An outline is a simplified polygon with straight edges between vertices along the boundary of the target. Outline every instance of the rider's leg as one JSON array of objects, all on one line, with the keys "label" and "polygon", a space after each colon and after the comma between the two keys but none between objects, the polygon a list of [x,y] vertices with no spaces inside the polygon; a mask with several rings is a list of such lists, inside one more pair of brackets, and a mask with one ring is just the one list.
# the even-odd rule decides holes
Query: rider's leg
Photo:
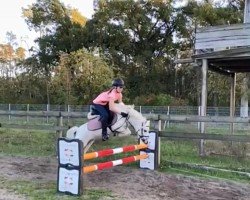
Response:
[{"label": "rider's leg", "polygon": [[102,140],[104,141],[109,139],[109,136],[107,132],[108,122],[108,115],[104,114],[105,115],[102,115],[100,120],[102,124]]},{"label": "rider's leg", "polygon": [[94,105],[94,110],[97,111],[100,116],[100,120],[102,124],[102,140],[105,141],[109,139],[109,134],[108,136],[107,130],[109,118],[109,111],[106,106],[98,105],[94,104],[93,107]]}]

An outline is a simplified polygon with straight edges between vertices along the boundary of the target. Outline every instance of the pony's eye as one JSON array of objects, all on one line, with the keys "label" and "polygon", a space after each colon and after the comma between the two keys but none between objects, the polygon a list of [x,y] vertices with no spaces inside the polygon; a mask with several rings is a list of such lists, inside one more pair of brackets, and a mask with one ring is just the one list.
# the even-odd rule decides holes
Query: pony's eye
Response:
[{"label": "pony's eye", "polygon": [[144,132],[147,132],[147,130],[144,130]]}]

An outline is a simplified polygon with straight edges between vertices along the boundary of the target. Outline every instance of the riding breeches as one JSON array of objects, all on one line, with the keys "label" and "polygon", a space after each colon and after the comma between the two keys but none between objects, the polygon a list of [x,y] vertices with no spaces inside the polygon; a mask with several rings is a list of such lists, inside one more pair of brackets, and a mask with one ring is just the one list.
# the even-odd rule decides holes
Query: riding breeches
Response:
[{"label": "riding breeches", "polygon": [[107,133],[107,128],[109,124],[110,120],[111,113],[110,112],[108,105],[104,106],[105,105],[93,104],[90,107],[91,113],[94,115],[100,115],[100,120],[102,124],[102,131],[106,133]]}]

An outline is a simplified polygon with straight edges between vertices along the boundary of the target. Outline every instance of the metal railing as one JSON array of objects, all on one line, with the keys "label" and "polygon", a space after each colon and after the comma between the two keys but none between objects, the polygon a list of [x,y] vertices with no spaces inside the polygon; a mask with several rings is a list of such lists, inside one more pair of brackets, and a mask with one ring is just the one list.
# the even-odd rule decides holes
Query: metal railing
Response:
[{"label": "metal railing", "polygon": [[[0,104],[0,110],[5,111],[53,111],[74,112],[88,112],[89,110],[89,105],[60,105],[38,104]],[[141,112],[146,114],[151,113],[157,114],[178,115],[198,115],[199,113],[199,106],[137,106],[136,104],[135,109]],[[207,115],[212,116],[229,116],[230,114],[230,108],[228,107],[207,107]],[[236,107],[235,110],[235,117],[240,116],[240,107]],[[250,108],[248,112],[249,114],[250,117]]]}]

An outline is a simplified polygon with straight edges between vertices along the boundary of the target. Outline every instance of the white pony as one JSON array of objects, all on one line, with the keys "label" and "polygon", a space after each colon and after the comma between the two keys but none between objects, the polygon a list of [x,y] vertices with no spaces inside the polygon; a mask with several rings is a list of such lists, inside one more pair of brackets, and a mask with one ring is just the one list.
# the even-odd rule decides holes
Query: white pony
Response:
[{"label": "white pony", "polygon": [[[108,133],[114,132],[116,136],[127,136],[131,134],[131,132],[129,128],[128,129],[129,124],[131,125],[138,136],[139,137],[143,136],[143,133],[148,133],[149,129],[147,126],[147,122],[146,118],[142,116],[142,114],[135,110],[133,106],[118,104],[114,104],[123,112],[128,113],[128,117],[126,118],[123,117],[119,114],[115,114],[114,117],[110,130],[108,127]],[[69,129],[66,134],[66,137],[70,139],[80,139],[83,143],[84,153],[86,153],[92,144],[97,140],[101,140],[102,136],[101,122],[99,120],[99,116],[92,116],[88,115],[88,117],[89,121],[86,123],[80,126],[79,127],[75,126]]]}]

